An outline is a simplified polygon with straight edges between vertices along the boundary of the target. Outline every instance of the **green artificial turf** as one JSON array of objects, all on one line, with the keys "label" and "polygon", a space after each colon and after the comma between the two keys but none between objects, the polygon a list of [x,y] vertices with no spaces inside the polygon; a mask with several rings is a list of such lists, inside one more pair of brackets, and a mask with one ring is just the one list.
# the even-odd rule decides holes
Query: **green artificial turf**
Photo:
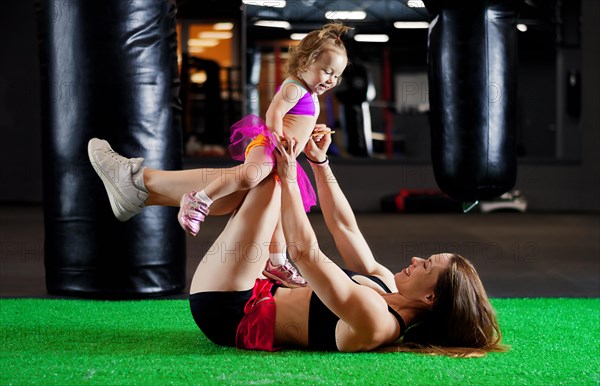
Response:
[{"label": "green artificial turf", "polygon": [[600,385],[600,299],[494,299],[505,341],[513,347],[508,353],[494,353],[482,358],[461,359],[401,353],[365,353],[353,354],[306,352],[293,350],[270,353],[219,347],[208,341],[196,327],[190,315],[187,300],[104,301],[32,299],[0,299],[0,385],[42,384],[61,385],[70,384],[124,384],[128,385],[207,384],[348,384],[463,385],[468,384],[491,385]]}]

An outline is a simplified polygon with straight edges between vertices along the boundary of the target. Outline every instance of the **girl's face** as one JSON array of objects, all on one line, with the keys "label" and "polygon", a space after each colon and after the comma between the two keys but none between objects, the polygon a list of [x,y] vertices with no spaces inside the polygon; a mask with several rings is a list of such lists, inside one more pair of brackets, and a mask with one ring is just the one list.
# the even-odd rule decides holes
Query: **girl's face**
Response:
[{"label": "girl's face", "polygon": [[314,62],[310,65],[306,71],[300,73],[299,75],[306,83],[309,87],[311,92],[321,95],[337,85],[340,78],[347,64],[347,58],[345,54],[333,49],[327,49],[320,53]]}]

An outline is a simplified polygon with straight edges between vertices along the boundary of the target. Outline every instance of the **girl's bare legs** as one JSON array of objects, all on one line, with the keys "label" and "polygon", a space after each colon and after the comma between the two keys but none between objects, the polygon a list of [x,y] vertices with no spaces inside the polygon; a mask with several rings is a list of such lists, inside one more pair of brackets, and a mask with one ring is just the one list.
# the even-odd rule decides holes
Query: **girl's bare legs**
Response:
[{"label": "girl's bare legs", "polygon": [[269,255],[269,249],[272,237],[279,218],[280,208],[280,188],[273,177],[266,178],[256,187],[249,191],[240,207],[233,215],[223,231],[200,262],[191,283],[191,293],[210,291],[238,291],[247,290],[253,287],[255,279],[260,276]]},{"label": "girl's bare legs", "polygon": [[[273,234],[269,250],[270,254],[285,254],[285,240],[281,223],[281,219],[278,220],[276,227]],[[277,261],[271,261],[275,264]]]}]

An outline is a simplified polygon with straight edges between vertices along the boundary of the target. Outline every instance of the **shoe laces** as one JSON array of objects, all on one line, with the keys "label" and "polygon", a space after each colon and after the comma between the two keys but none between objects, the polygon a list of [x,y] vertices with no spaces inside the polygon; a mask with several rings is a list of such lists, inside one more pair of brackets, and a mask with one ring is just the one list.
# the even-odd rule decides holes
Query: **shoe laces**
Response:
[{"label": "shoe laces", "polygon": [[186,209],[191,210],[198,212],[200,212],[206,215],[208,211],[207,210],[206,211],[207,207],[202,201],[196,199],[194,195],[194,193],[190,193],[187,198],[187,202]]},{"label": "shoe laces", "polygon": [[137,158],[127,158],[119,154],[112,149],[107,149],[106,154],[110,157],[116,162],[124,168],[128,168],[134,173],[138,171],[139,167],[139,163]]},{"label": "shoe laces", "polygon": [[282,270],[283,270],[291,275],[292,278],[294,278],[299,275],[298,274],[296,270],[287,259],[285,262],[285,263],[280,266]]}]

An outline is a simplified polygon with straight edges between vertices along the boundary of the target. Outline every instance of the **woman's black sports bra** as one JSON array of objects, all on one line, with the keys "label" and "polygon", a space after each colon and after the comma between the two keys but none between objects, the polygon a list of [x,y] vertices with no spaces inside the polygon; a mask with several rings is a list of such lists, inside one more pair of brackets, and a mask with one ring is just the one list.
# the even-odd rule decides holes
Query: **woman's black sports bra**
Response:
[{"label": "woman's black sports bra", "polygon": [[[337,351],[338,349],[336,344],[335,333],[336,326],[339,319],[335,314],[326,307],[318,297],[314,291],[310,300],[309,317],[308,344],[310,349],[329,351]],[[381,279],[373,276],[362,275],[352,271],[344,269],[344,272],[354,281],[358,284],[361,284],[352,279],[354,276],[359,275],[367,278],[371,280],[381,287],[387,294],[392,292]],[[405,330],[405,324],[402,318],[398,313],[388,306],[389,312],[393,314],[399,322],[401,329],[401,335]]]}]

